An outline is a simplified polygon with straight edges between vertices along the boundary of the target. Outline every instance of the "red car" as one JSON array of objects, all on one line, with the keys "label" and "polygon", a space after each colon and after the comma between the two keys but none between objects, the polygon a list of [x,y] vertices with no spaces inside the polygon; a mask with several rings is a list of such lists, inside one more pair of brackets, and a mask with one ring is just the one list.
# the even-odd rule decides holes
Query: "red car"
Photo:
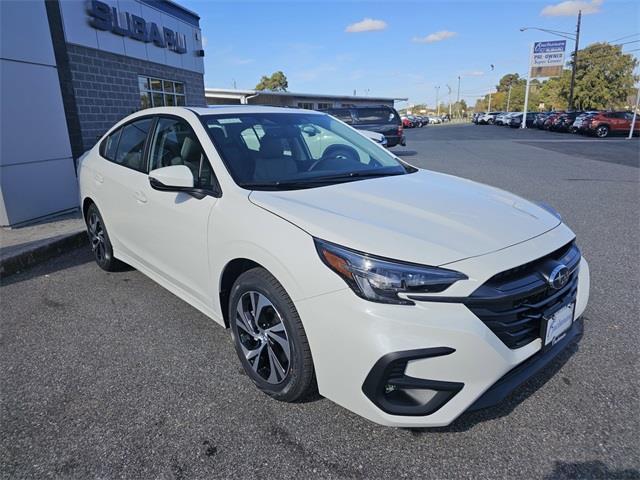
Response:
[{"label": "red car", "polygon": [[[619,111],[617,112],[601,112],[591,117],[588,125],[586,129],[586,133],[593,134],[600,138],[604,138],[612,134],[628,134],[630,130],[633,119],[633,112],[625,111]],[[640,134],[640,116],[637,116],[633,133]]]},{"label": "red car", "polygon": [[543,125],[543,129],[547,130],[551,130],[552,128],[553,122],[561,115],[565,113],[564,111],[558,111],[549,115],[544,121]]},{"label": "red car", "polygon": [[405,128],[414,128],[415,125],[414,124],[410,119],[405,116],[401,117],[402,122],[402,126]]}]

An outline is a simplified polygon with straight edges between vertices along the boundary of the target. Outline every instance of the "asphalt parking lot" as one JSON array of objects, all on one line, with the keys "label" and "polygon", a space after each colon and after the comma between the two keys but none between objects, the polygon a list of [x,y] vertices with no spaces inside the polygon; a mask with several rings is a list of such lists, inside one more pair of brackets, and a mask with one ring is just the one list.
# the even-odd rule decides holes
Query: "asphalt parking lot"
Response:
[{"label": "asphalt parking lot", "polygon": [[77,250],[31,270],[1,280],[1,409],[0,474],[3,478],[385,478],[640,478],[639,342],[640,240],[639,215],[640,141],[618,138],[603,140],[489,126],[445,125],[407,131],[408,146],[394,151],[408,162],[508,189],[532,200],[544,200],[557,208],[574,231],[591,268],[592,297],[585,315],[585,335],[579,345],[566,351],[545,373],[529,382],[496,408],[463,415],[451,427],[428,430],[393,429],[377,426],[320,397],[299,405],[278,403],[258,392],[243,373],[227,332],[135,270],[109,274],[98,270],[86,249]]}]

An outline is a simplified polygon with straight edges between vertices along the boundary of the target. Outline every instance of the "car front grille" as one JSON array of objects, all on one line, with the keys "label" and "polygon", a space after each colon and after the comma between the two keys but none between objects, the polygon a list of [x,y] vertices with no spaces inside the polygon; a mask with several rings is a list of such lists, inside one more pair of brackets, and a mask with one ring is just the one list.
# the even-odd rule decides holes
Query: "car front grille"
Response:
[{"label": "car front grille", "polygon": [[[561,308],[576,300],[578,277],[578,268],[581,256],[580,249],[572,242],[537,260],[495,275],[475,291],[465,302],[466,306],[507,346],[512,349],[520,348],[540,337],[542,318],[547,318]],[[569,280],[561,289],[555,289],[550,286],[543,274],[550,264],[565,264],[570,272]]]}]

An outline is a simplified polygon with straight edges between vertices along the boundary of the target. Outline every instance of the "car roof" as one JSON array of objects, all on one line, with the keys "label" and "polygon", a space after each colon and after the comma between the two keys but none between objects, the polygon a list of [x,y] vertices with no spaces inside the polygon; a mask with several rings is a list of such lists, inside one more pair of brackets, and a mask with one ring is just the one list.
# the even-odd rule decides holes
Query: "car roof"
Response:
[{"label": "car roof", "polygon": [[185,107],[199,115],[215,115],[238,114],[263,113],[299,113],[303,110],[306,115],[308,113],[322,115],[325,113],[316,111],[299,109],[300,108],[277,107],[254,105],[217,105],[203,108],[201,107]]}]

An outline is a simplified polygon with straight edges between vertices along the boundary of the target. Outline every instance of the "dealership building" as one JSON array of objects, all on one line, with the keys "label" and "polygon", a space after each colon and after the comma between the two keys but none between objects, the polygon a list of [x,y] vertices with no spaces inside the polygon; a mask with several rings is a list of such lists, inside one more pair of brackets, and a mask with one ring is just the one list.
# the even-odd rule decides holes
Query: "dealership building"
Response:
[{"label": "dealership building", "polygon": [[313,110],[322,110],[330,108],[361,106],[378,106],[382,105],[393,107],[396,101],[407,101],[407,98],[347,95],[334,95],[301,93],[278,91],[266,91],[218,88],[205,88],[205,94],[207,105],[232,104],[250,104],[301,108]]},{"label": "dealership building", "polygon": [[202,39],[198,15],[169,0],[32,0],[26,1],[0,0],[0,226],[14,226],[75,209],[78,203],[75,162],[108,128],[128,114],[149,106],[180,105],[205,106]]}]

